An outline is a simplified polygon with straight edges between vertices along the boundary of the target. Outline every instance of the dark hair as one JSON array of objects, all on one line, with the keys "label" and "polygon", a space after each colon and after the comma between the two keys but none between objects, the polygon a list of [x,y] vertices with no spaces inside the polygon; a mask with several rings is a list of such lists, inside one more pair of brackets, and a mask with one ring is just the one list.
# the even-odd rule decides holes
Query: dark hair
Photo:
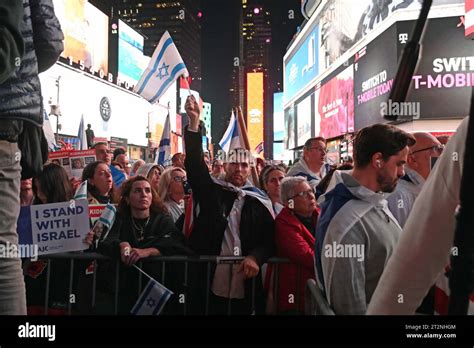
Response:
[{"label": "dark hair", "polygon": [[278,165],[266,165],[262,170],[260,174],[259,180],[260,188],[266,192],[267,192],[266,188],[266,184],[268,180],[269,174],[275,170],[278,170],[282,172],[286,177],[286,172],[284,168]]},{"label": "dark hair", "polygon": [[[32,187],[35,198],[34,204],[36,204],[66,202],[73,198],[73,194],[71,185],[66,172],[64,168],[53,163],[51,163],[44,166],[42,172],[33,179],[32,183]],[[42,192],[46,197],[47,202],[41,202],[37,196],[38,194],[38,189],[36,186],[36,180],[38,180]]]},{"label": "dark hair", "polygon": [[179,152],[175,154],[174,154],[171,159],[172,162],[174,162],[180,159],[180,157],[184,154]]},{"label": "dark hair", "polygon": [[125,149],[121,148],[116,148],[113,152],[113,157],[112,161],[115,161],[117,156],[121,154],[126,154],[126,153]]},{"label": "dark hair", "polygon": [[[141,176],[136,176],[129,179],[122,184],[121,189],[120,200],[118,206],[118,211],[123,214],[131,214],[130,207],[126,200],[130,195],[132,187],[135,182],[144,181],[149,182],[145,177]],[[155,189],[150,184],[152,195],[152,202],[150,208],[151,211],[156,214],[167,213],[167,210]]]},{"label": "dark hair", "polygon": [[384,161],[401,151],[407,146],[415,145],[416,141],[413,136],[394,126],[385,124],[376,124],[359,130],[354,140],[354,155],[355,167],[360,168],[366,167],[371,161],[374,154],[380,152]]},{"label": "dark hair", "polygon": [[304,145],[304,149],[310,149],[312,146],[313,142],[317,141],[321,141],[325,144],[327,143],[326,139],[324,137],[320,137],[320,136],[318,137],[314,137],[307,140]]},{"label": "dark hair", "polygon": [[[93,178],[96,170],[99,164],[103,164],[108,165],[103,161],[97,161],[87,164],[83,170],[82,177],[82,181],[85,181]],[[90,194],[94,197],[97,198],[101,196],[96,187],[88,183],[87,185],[87,189]],[[109,194],[110,198],[112,198],[113,189],[112,187]]]}]

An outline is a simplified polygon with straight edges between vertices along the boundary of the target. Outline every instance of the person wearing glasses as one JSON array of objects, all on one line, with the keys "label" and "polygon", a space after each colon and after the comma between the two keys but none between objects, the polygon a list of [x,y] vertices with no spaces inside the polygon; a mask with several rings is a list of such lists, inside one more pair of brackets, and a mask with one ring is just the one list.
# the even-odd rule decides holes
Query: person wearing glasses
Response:
[{"label": "person wearing glasses", "polygon": [[303,152],[303,156],[288,172],[287,176],[303,176],[307,179],[311,187],[315,188],[322,178],[321,172],[324,166],[327,152],[326,145],[326,140],[322,137],[309,138],[304,145]]},{"label": "person wearing glasses", "polygon": [[388,208],[384,193],[393,192],[400,178],[405,175],[404,166],[406,164],[410,146],[414,145],[415,137],[391,125],[376,124],[359,130],[354,141],[354,155],[355,165],[351,174],[341,172],[341,182],[332,190],[320,198],[321,210],[316,231],[315,263],[318,283],[335,314],[363,315],[385,267],[397,243],[402,230],[395,218]]},{"label": "person wearing glasses", "polygon": [[106,142],[98,142],[93,145],[93,149],[95,150],[96,160],[98,161],[102,161],[109,165],[111,164],[111,156],[112,154]]},{"label": "person wearing glasses", "polygon": [[[275,219],[275,236],[277,257],[290,259],[292,263],[279,265],[278,292],[274,290],[275,286],[270,286],[269,298],[273,297],[273,291],[278,294],[277,306],[278,313],[295,314],[304,314],[304,292],[307,280],[315,278],[314,261],[315,230],[318,216],[314,191],[304,177],[285,177],[281,183],[281,198],[285,206]],[[274,274],[273,269],[269,267],[269,273]],[[276,278],[274,276],[271,283],[275,282]]]},{"label": "person wearing glasses", "polygon": [[185,211],[185,200],[188,199],[190,192],[185,193],[185,189],[187,186],[186,172],[182,169],[177,167],[170,167],[165,170],[161,176],[158,186],[158,194],[172,217],[175,223]]},{"label": "person wearing glasses", "polygon": [[403,228],[407,220],[416,199],[422,189],[424,184],[431,172],[431,168],[432,158],[436,158],[440,156],[444,147],[434,136],[429,133],[420,132],[412,134],[416,140],[416,144],[410,148],[404,175],[399,182],[396,189],[387,199],[389,208],[398,221],[401,227]]}]

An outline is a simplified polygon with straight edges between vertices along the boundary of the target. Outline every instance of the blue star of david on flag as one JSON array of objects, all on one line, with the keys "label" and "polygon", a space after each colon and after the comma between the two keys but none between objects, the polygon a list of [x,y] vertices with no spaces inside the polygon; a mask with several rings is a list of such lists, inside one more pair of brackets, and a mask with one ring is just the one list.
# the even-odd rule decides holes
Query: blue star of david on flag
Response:
[{"label": "blue star of david on flag", "polygon": [[140,297],[132,309],[130,314],[137,315],[159,315],[163,309],[167,302],[174,293],[158,282],[150,278],[150,280],[142,293]]},{"label": "blue star of david on flag", "polygon": [[155,103],[180,76],[187,78],[189,74],[184,62],[179,53],[168,31],[166,31],[163,35],[153,54],[148,66],[143,73],[137,85],[135,86],[134,91],[136,92],[146,99],[151,103]]},{"label": "blue star of david on flag", "polygon": [[158,69],[159,71],[158,75],[157,75],[160,79],[160,80],[164,78],[165,77],[169,76],[168,70],[169,66],[170,65],[166,65],[166,64],[164,61],[162,67]]}]

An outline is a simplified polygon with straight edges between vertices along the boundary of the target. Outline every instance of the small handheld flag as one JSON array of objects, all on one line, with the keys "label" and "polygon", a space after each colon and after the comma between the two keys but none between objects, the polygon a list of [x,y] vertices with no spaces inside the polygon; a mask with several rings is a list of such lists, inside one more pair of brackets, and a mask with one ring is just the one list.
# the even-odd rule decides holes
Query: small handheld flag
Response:
[{"label": "small handheld flag", "polygon": [[155,50],[148,66],[145,70],[140,80],[133,90],[141,95],[151,103],[155,103],[177,79],[181,74],[188,78],[189,74],[188,71],[168,31],[166,31],[163,35]]},{"label": "small handheld flag", "polygon": [[234,114],[234,112],[232,112],[231,118],[227,129],[219,144],[223,151],[228,152],[231,150],[238,148],[244,148],[243,144],[244,144],[241,138],[240,134],[241,134],[239,125],[238,124],[237,119]]},{"label": "small handheld flag", "polygon": [[78,133],[79,143],[79,150],[86,150],[88,149],[86,133],[85,132],[84,122],[84,118],[82,114]]},{"label": "small handheld flag", "polygon": [[[167,302],[174,293],[152,278],[151,277],[147,285],[142,293],[140,297],[132,309],[130,314],[137,315],[159,315],[163,309]],[[134,267],[149,277],[146,273],[144,273],[141,269],[134,265]]]},{"label": "small handheld flag", "polygon": [[171,131],[170,126],[170,117],[168,113],[164,126],[162,136],[160,141],[159,148],[157,152],[155,161],[157,164],[164,165],[169,158],[171,153],[170,135]]}]

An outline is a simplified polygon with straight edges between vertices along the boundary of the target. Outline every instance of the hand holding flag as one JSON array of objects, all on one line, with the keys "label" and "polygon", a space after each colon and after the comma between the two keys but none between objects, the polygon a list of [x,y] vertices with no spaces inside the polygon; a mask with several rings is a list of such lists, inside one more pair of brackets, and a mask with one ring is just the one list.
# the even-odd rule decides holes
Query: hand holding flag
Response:
[{"label": "hand holding flag", "polygon": [[148,66],[145,70],[139,82],[135,87],[134,91],[138,93],[151,103],[156,103],[172,83],[176,81],[179,76],[183,75],[188,78],[189,74],[188,71],[168,31],[166,31],[161,38],[159,43],[156,48]]}]

